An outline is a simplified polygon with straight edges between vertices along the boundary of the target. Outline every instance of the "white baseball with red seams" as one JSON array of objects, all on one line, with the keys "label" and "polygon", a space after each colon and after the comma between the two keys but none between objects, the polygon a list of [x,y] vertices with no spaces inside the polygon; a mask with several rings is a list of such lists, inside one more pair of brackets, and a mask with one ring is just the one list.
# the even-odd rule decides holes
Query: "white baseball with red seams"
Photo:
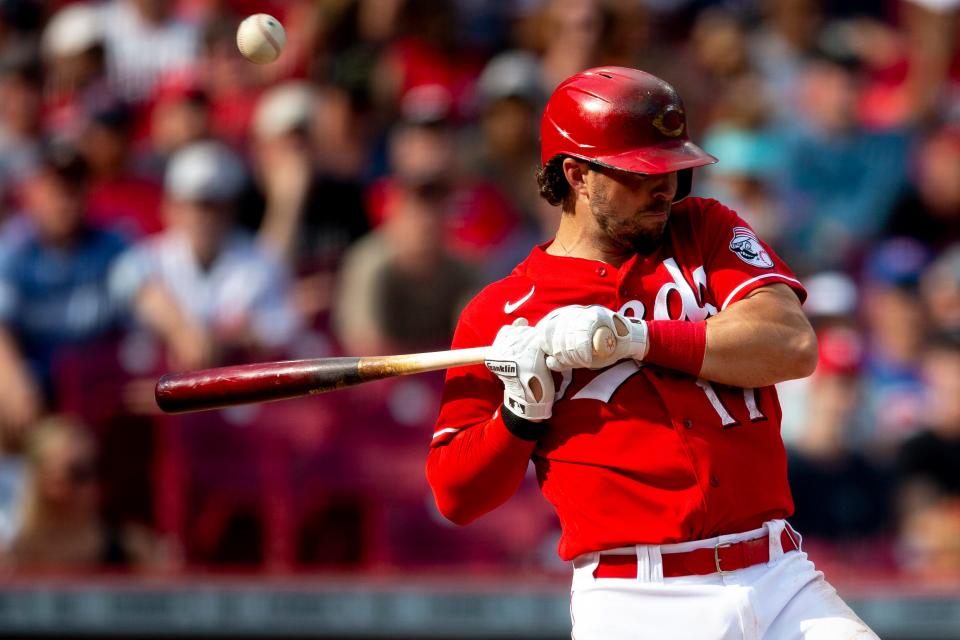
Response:
[{"label": "white baseball with red seams", "polygon": [[286,42],[286,35],[282,24],[275,17],[259,12],[248,17],[240,23],[237,33],[237,46],[242,55],[247,59],[257,64],[265,64],[275,61],[279,56]]}]

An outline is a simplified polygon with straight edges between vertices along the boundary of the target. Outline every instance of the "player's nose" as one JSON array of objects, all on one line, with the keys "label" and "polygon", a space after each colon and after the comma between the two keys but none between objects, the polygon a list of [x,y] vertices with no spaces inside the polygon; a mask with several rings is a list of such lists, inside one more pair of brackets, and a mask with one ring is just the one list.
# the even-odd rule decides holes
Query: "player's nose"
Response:
[{"label": "player's nose", "polygon": [[676,191],[676,171],[671,173],[659,174],[650,176],[650,194],[654,199],[672,201]]}]

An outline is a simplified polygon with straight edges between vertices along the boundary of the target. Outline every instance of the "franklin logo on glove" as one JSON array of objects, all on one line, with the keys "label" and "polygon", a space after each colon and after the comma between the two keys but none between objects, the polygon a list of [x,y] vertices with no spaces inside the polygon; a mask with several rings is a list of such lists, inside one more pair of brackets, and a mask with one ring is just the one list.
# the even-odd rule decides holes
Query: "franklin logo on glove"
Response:
[{"label": "franklin logo on glove", "polygon": [[517,364],[514,362],[504,361],[486,360],[485,365],[490,371],[498,375],[505,376],[510,376],[517,377]]}]

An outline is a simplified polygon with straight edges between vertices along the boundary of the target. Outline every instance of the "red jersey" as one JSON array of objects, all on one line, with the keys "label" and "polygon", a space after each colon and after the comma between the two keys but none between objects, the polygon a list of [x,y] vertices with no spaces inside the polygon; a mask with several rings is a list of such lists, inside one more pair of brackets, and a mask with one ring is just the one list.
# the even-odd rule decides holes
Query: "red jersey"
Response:
[{"label": "red jersey", "polygon": [[[482,365],[449,369],[426,472],[441,511],[464,523],[498,506],[513,494],[531,457],[544,495],[553,504],[562,525],[559,554],[566,561],[586,552],[632,545],[673,543],[754,529],[767,519],[787,517],[794,510],[786,475],[786,457],[779,430],[781,414],[775,388],[741,389],[704,381],[676,371],[626,360],[602,370],[577,369],[555,377],[556,399],[546,432],[533,444],[508,433],[498,412],[504,393],[499,379]],[[635,255],[618,268],[599,261],[549,255],[539,246],[507,277],[485,288],[464,310],[453,338],[453,349],[490,345],[500,327],[524,316],[532,325],[555,308],[571,304],[598,305],[648,320],[703,320],[736,302],[756,288],[780,282],[793,288],[802,301],[806,291],[788,268],[733,211],[710,199],[688,198],[674,205],[661,249],[648,256]]]}]

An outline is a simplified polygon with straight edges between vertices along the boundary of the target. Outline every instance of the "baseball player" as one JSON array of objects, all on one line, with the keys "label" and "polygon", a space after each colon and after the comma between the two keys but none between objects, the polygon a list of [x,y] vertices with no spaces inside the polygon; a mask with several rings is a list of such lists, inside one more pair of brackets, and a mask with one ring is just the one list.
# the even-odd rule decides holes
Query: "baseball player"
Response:
[{"label": "baseball player", "polygon": [[[506,278],[486,287],[464,310],[455,333],[453,348],[493,345],[485,365],[450,369],[426,471],[440,512],[462,525],[499,506],[515,492],[532,458],[543,494],[556,509],[563,530],[558,553],[574,567],[571,609],[575,639],[875,638],[801,551],[801,536],[786,521],[792,510],[775,383],[811,374],[817,359],[816,339],[800,307],[806,292],[788,268],[734,211],[713,200],[689,197],[693,169],[717,161],[689,140],[683,105],[673,86],[633,68],[603,67],[576,74],[559,85],[547,103],[541,124],[540,195],[563,210],[556,239],[537,248]],[[615,332],[615,353],[602,357],[593,351],[592,336],[602,326]]]}]

